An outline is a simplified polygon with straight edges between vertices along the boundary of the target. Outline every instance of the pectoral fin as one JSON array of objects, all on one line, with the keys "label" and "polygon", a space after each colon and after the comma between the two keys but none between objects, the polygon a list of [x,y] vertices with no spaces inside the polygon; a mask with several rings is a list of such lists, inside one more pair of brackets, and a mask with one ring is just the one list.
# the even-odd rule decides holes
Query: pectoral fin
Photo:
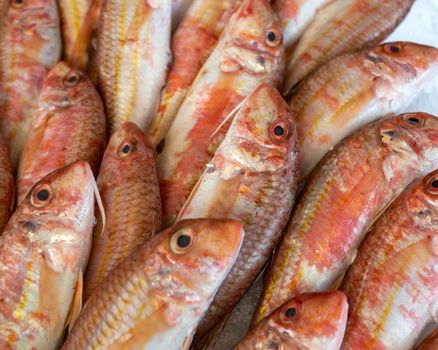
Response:
[{"label": "pectoral fin", "polygon": [[70,311],[68,316],[66,325],[68,325],[68,333],[70,333],[81,311],[83,298],[82,299],[83,293],[83,274],[81,270],[80,270],[78,274],[78,278],[76,283],[75,290],[73,297]]}]

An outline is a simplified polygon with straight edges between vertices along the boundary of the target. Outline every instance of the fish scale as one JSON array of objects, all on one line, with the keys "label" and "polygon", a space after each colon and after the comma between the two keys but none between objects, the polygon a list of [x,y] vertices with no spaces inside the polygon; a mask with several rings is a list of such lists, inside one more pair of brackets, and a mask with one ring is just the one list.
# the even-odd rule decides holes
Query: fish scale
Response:
[{"label": "fish scale", "polygon": [[337,286],[344,275],[368,229],[383,210],[411,181],[423,175],[437,166],[438,125],[436,117],[419,113],[399,116],[373,123],[361,129],[345,139],[326,155],[311,175],[296,207],[286,232],[275,253],[273,261],[266,276],[263,293],[253,321],[257,322],[291,297],[302,293],[331,290]]},{"label": "fish scale", "polygon": [[[297,141],[294,120],[285,102],[276,89],[267,84],[261,84],[248,97],[237,112],[223,141],[180,212],[178,219],[202,217],[209,218],[227,217],[238,220],[243,223],[246,234],[239,257],[215,297],[212,304],[198,327],[194,343],[195,348],[207,340],[199,340],[212,330],[233,308],[250,287],[265,264],[287,223],[294,200],[297,185],[298,155]],[[276,140],[271,132],[276,123],[284,126],[285,136]]]},{"label": "fish scale", "polygon": [[350,306],[346,336],[342,349],[367,349],[377,347],[381,349],[412,349],[423,328],[433,319],[436,311],[436,287],[438,280],[436,269],[438,262],[438,253],[436,249],[436,231],[438,223],[437,208],[437,190],[431,187],[431,181],[438,178],[438,171],[434,172],[414,182],[400,195],[376,223],[359,250],[357,258],[348,273],[341,288],[347,295]]},{"label": "fish scale", "polygon": [[283,91],[286,95],[293,87],[317,68],[331,59],[342,54],[373,46],[383,40],[405,17],[413,4],[414,0],[336,0],[320,10],[299,41],[287,64],[286,75]]},{"label": "fish scale", "polygon": [[58,12],[56,0],[30,0],[16,5],[11,1],[2,1],[2,21],[0,32],[2,44],[0,50],[0,113],[2,117],[0,121],[0,129],[9,148],[12,168],[16,171],[31,125],[32,118],[36,110],[36,103],[45,78],[49,71],[60,58],[62,47]]},{"label": "fish scale", "polygon": [[[132,253],[135,248],[160,231],[161,227],[161,205],[154,156],[150,143],[141,130],[133,123],[124,123],[116,130],[107,147],[100,169],[97,182],[102,201],[107,213],[106,225],[102,234],[100,225],[95,228],[96,235],[85,279],[85,298],[87,299],[92,292],[102,281],[109,272]],[[121,152],[128,144],[131,148],[130,153],[124,156]]]},{"label": "fish scale", "polygon": [[[211,301],[212,297],[231,267],[239,251],[243,236],[242,225],[234,220],[199,220],[180,221],[176,226],[157,235],[137,249],[131,256],[120,264],[101,284],[85,305],[82,313],[65,343],[62,349],[116,349],[120,347],[148,349],[184,349],[189,346],[192,335],[199,320]],[[173,238],[185,233],[193,236],[193,245],[180,252],[176,250]]]}]

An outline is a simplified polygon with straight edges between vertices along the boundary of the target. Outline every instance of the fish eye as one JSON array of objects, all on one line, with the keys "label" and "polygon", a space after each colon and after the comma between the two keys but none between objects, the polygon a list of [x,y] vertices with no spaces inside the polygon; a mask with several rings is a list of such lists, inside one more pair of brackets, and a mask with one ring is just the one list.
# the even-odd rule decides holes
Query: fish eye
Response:
[{"label": "fish eye", "polygon": [[65,76],[64,80],[64,84],[67,86],[73,86],[77,84],[79,82],[80,78],[79,74],[73,71],[71,71]]},{"label": "fish eye", "polygon": [[11,0],[12,6],[16,7],[20,7],[24,5],[24,0]]},{"label": "fish eye", "polygon": [[419,126],[423,124],[424,120],[423,120],[419,118],[414,116],[411,116],[406,119],[407,123],[409,123],[411,125]]},{"label": "fish eye", "polygon": [[273,140],[280,141],[286,138],[288,134],[289,129],[288,125],[285,121],[281,120],[275,122],[270,125],[269,132],[270,136]]},{"label": "fish eye", "polygon": [[49,203],[52,197],[52,193],[51,189],[49,185],[44,184],[36,187],[33,191],[31,197],[31,201],[33,205],[37,207],[41,207]]},{"label": "fish eye", "polygon": [[400,52],[402,48],[400,44],[388,44],[384,46],[384,51],[388,53],[396,54]]},{"label": "fish eye", "polygon": [[119,157],[123,158],[134,152],[136,148],[136,146],[135,142],[129,141],[124,141],[119,148],[119,152],[118,150]]},{"label": "fish eye", "polygon": [[174,234],[173,232],[170,242],[170,247],[172,252],[179,255],[187,253],[193,246],[195,237],[194,231],[188,228],[178,229]]},{"label": "fish eye", "polygon": [[434,195],[438,195],[438,177],[435,175],[428,180],[426,184],[426,191],[430,194]]},{"label": "fish eye", "polygon": [[279,45],[281,41],[282,37],[282,34],[276,30],[274,29],[269,29],[266,34],[266,38],[265,40],[267,45],[273,47],[275,47]]},{"label": "fish eye", "polygon": [[282,310],[280,314],[280,317],[282,321],[287,323],[290,322],[294,321],[299,315],[300,306],[301,306],[300,302],[296,301],[292,301],[292,302],[287,304]]}]

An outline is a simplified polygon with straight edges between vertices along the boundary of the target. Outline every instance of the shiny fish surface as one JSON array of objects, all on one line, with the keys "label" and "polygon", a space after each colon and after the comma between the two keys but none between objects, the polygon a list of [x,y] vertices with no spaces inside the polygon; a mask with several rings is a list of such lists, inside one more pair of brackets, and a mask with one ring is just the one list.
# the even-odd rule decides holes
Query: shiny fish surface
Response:
[{"label": "shiny fish surface", "polygon": [[364,125],[386,115],[402,113],[413,99],[438,73],[438,50],[432,47],[406,42],[394,42],[378,46],[372,49],[342,56],[333,60],[318,70],[299,86],[289,100],[290,107],[296,115],[298,132],[301,149],[302,177],[307,176],[314,167],[328,151],[342,139]]},{"label": "shiny fish surface", "polygon": [[97,174],[98,169],[105,145],[106,132],[105,127],[105,117],[102,102],[98,93],[85,74],[63,62],[59,62],[51,71],[44,83],[38,103],[38,108],[33,120],[30,134],[26,144],[18,175],[18,204],[23,199],[31,187],[44,176],[60,167],[64,166],[78,160],[84,160],[89,162],[94,174]]},{"label": "shiny fish surface", "polygon": [[304,293],[336,289],[356,254],[357,250],[367,231],[378,216],[397,195],[412,181],[438,167],[438,118],[427,114],[413,113],[387,119],[366,126],[344,140],[323,158],[311,175],[296,206],[289,226],[275,253],[274,259],[267,275],[261,302],[255,317],[256,322],[293,296]]},{"label": "shiny fish surface", "polygon": [[299,170],[297,137],[294,119],[286,103],[276,89],[263,83],[248,97],[234,118],[224,140],[195,187],[179,215],[179,219],[194,218],[232,218],[240,221],[244,224],[245,238],[240,253],[232,269],[216,295],[212,304],[197,329],[197,335],[201,336],[216,325],[222,318],[228,314],[251,285],[265,264],[287,224],[295,197]]},{"label": "shiny fish surface", "polygon": [[84,281],[84,294],[85,300],[107,274],[132,253],[135,248],[160,231],[161,227],[161,204],[154,155],[150,144],[143,132],[133,123],[124,123],[116,131],[111,138],[104,155],[97,180],[98,187],[106,214],[106,223],[103,233],[99,224],[95,228],[93,246]]},{"label": "shiny fish surface", "polygon": [[197,324],[210,303],[214,294],[229,271],[237,256],[243,239],[242,225],[234,220],[208,220],[198,219],[183,221],[155,236],[137,250],[108,276],[89,299],[62,349],[65,350],[76,349],[120,349],[167,350],[188,349]]},{"label": "shiny fish surface", "polygon": [[98,70],[99,85],[106,108],[108,123],[108,128],[111,135],[123,122],[134,122],[143,130],[148,126],[158,106],[160,93],[164,85],[170,56],[171,1],[167,0],[106,0],[103,5],[98,36]]},{"label": "shiny fish surface", "polygon": [[0,17],[0,129],[10,150],[10,159],[14,170],[16,170],[27,137],[31,127],[32,118],[36,110],[36,105],[43,82],[49,71],[56,63],[60,59],[62,47],[59,19],[56,0],[29,0],[18,2],[2,0],[3,12]]},{"label": "shiny fish surface", "polygon": [[94,196],[97,191],[93,175],[88,164],[81,160],[49,174],[36,184],[11,218],[0,240],[0,348],[10,350],[15,349],[54,350],[59,348],[65,330],[81,306],[82,274],[86,265],[91,244],[94,212]]},{"label": "shiny fish surface", "polygon": [[348,305],[346,296],[338,291],[325,293],[303,294],[293,299],[275,311],[249,332],[232,350],[265,350],[270,349],[293,350],[339,350],[341,345],[344,334],[347,321],[347,317]]},{"label": "shiny fish surface", "polygon": [[88,10],[93,0],[58,0],[60,16],[61,16],[62,30],[63,41],[64,47],[64,59],[68,60],[77,38],[84,23],[85,18]]},{"label": "shiny fish surface", "polygon": [[240,0],[225,0],[221,1],[213,0],[195,0],[172,38],[172,66],[167,77],[166,86],[162,93],[161,100],[158,111],[151,123],[149,131],[151,141],[154,146],[160,144],[168,131],[182,103],[199,71],[217,44],[220,36],[231,16],[235,13],[239,6],[244,1]]},{"label": "shiny fish surface", "polygon": [[283,91],[286,94],[298,83],[313,71],[333,58],[342,54],[373,46],[377,44],[393,31],[396,26],[405,18],[415,0],[336,0],[319,11],[299,41],[292,55],[287,63],[286,76]]},{"label": "shiny fish surface", "polygon": [[405,350],[412,349],[424,327],[436,319],[438,294],[438,171],[434,171],[426,177],[415,182],[398,198],[376,223],[359,250],[358,255],[343,283],[342,290],[346,293],[350,306],[348,323],[342,350],[369,349],[390,350],[394,349]]},{"label": "shiny fish surface", "polygon": [[334,0],[273,0],[273,9],[278,13],[283,25],[283,40],[286,51],[286,57],[288,57],[290,51],[293,52],[293,47],[306,29],[312,21],[318,10]]},{"label": "shiny fish surface", "polygon": [[164,140],[164,148],[158,159],[158,169],[163,205],[164,225],[168,226],[174,222],[178,213],[204,170],[206,164],[210,161],[223,138],[230,124],[221,125],[227,117],[262,81],[278,87],[284,67],[284,50],[281,40],[281,26],[278,18],[266,0],[245,0],[238,11],[229,22],[217,46],[199,73]]}]

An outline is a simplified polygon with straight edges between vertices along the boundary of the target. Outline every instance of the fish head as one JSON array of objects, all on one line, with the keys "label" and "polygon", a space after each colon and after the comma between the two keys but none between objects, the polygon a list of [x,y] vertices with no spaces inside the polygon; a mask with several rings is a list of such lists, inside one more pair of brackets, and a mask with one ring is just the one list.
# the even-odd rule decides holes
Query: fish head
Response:
[{"label": "fish head", "polygon": [[[132,173],[145,171],[143,167],[154,163],[154,155],[152,147],[147,137],[135,123],[128,122],[122,124],[111,137],[105,152],[98,181],[108,185],[120,181],[124,181]],[[123,174],[127,176],[115,176],[115,174]]]},{"label": "fish head", "polygon": [[19,223],[28,233],[31,241],[37,241],[44,245],[58,245],[80,243],[85,239],[91,239],[91,234],[94,218],[94,196],[96,192],[96,186],[92,172],[88,163],[84,161],[77,161],[49,174],[35,184],[26,196],[19,208]]},{"label": "fish head", "polygon": [[43,86],[39,99],[42,107],[48,110],[53,109],[62,109],[71,107],[84,102],[88,98],[95,96],[94,88],[92,84],[84,73],[77,69],[72,67],[67,62],[59,62],[51,70],[45,80]]},{"label": "fish head", "polygon": [[284,49],[282,39],[282,28],[281,23],[278,17],[271,7],[268,0],[245,0],[242,4],[239,10],[230,21],[222,36],[224,38],[223,57],[221,64],[221,71],[231,73],[244,70],[251,74],[265,74],[277,71],[281,74],[285,66]]},{"label": "fish head", "polygon": [[378,75],[393,83],[394,88],[404,87],[405,89],[410,86],[417,89],[430,81],[438,72],[438,49],[434,47],[419,44],[410,42],[392,42],[380,45],[371,50],[368,56],[368,63],[372,65]]},{"label": "fish head", "polygon": [[54,0],[9,0],[8,9],[8,16],[11,23],[17,28],[24,30],[40,30],[46,28],[53,28],[59,25],[59,17],[58,19],[56,4]]},{"label": "fish head", "polygon": [[244,232],[242,224],[238,221],[225,219],[188,219],[178,223],[171,228],[167,230],[166,239],[161,255],[166,256],[179,276],[189,284],[191,289],[197,290],[199,295],[206,297],[211,296],[229,271],[238,255],[243,239]]},{"label": "fish head", "polygon": [[434,170],[434,171],[413,183],[411,187],[412,191],[411,193],[408,189],[405,193],[409,192],[406,203],[409,212],[413,218],[416,225],[421,227],[430,229],[433,233],[438,232],[438,170]]},{"label": "fish head", "polygon": [[291,300],[285,304],[275,312],[271,319],[271,325],[281,334],[284,344],[299,345],[307,349],[317,348],[332,349],[338,349],[342,342],[346,326],[348,310],[348,305],[346,296],[341,291],[335,291],[331,292],[303,294]]},{"label": "fish head", "polygon": [[415,167],[419,167],[420,173],[427,173],[431,169],[438,168],[438,118],[432,115],[425,113],[407,113],[396,117],[385,119],[380,125],[380,133],[383,144],[386,146],[389,152],[398,158],[398,165],[401,167],[404,161],[412,163]]},{"label": "fish head", "polygon": [[268,84],[261,84],[247,97],[232,123],[220,151],[225,158],[239,164],[240,167],[250,171],[274,171],[287,166],[298,157],[297,150],[297,133],[293,114],[287,104],[277,90]]}]

